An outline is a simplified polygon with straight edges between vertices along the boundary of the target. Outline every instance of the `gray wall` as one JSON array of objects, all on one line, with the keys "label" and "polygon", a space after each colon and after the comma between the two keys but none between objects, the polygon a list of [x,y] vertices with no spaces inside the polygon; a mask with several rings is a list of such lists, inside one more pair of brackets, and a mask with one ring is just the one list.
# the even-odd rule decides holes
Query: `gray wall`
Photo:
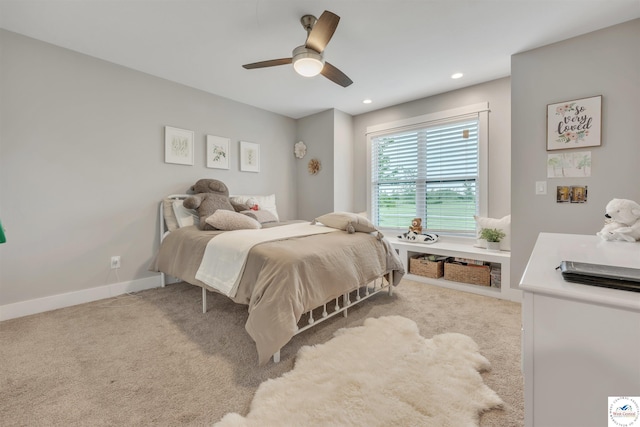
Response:
[{"label": "gray wall", "polygon": [[335,125],[334,134],[334,201],[332,210],[337,211],[345,211],[352,212],[354,207],[353,203],[354,193],[354,170],[353,166],[354,162],[353,131],[353,116],[338,110],[334,110],[334,121]]},{"label": "gray wall", "polygon": [[[353,116],[335,109],[331,109],[299,119],[297,128],[299,139],[305,142],[307,149],[307,155],[302,159],[298,159],[297,164],[298,194],[298,212],[300,219],[311,220],[323,214],[334,211],[353,211],[353,161]],[[310,175],[307,167],[309,160],[316,158],[322,163],[322,170],[316,175]]]},{"label": "gray wall", "polygon": [[[0,217],[7,233],[7,243],[0,245],[0,305],[154,276],[147,267],[158,245],[158,202],[167,194],[184,192],[199,178],[215,178],[223,180],[234,194],[276,194],[279,213],[283,219],[296,218],[296,162],[292,154],[296,136],[295,120],[209,94],[6,31],[0,29]],[[195,166],[187,166],[164,163],[164,125],[195,130]],[[231,138],[231,164],[229,170],[207,169],[204,158],[206,133]],[[238,149],[240,139],[261,145],[261,173],[239,172]],[[122,256],[122,265],[117,278],[108,266],[112,255]]]},{"label": "gray wall", "polygon": [[[551,232],[594,235],[603,225],[605,204],[612,198],[627,198],[640,202],[640,143],[638,128],[640,108],[640,19],[632,21],[544,47],[514,55],[511,62],[512,110],[512,241],[511,284],[519,282],[539,232]],[[585,148],[592,152],[592,175],[587,178],[546,178],[546,104],[602,95],[602,146]],[[584,204],[558,204],[555,200],[556,185],[588,185],[588,201]],[[534,196],[535,181],[547,181],[548,195]]]},{"label": "gray wall", "polygon": [[367,146],[366,127],[474,104],[481,102],[489,102],[489,190],[488,215],[492,217],[501,217],[510,213],[510,171],[508,166],[510,161],[510,143],[511,121],[510,78],[503,78],[474,86],[414,101],[356,116],[353,121],[354,135],[354,208],[358,211],[366,211],[366,170]]},{"label": "gray wall", "polygon": [[[299,119],[297,125],[298,139],[304,142],[307,147],[307,155],[302,159],[296,159],[298,188],[297,199],[297,211],[300,219],[311,220],[332,210],[333,204],[333,173],[334,169],[333,165],[334,121],[334,110],[327,110],[316,114]],[[321,164],[321,171],[315,175],[309,174],[307,166],[309,161],[314,158],[319,160]]]}]

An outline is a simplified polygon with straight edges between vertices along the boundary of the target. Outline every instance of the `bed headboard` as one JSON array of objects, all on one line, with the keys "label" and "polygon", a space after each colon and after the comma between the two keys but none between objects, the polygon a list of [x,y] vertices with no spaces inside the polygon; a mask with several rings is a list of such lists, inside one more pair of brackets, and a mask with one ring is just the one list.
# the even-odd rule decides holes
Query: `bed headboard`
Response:
[{"label": "bed headboard", "polygon": [[[160,202],[159,211],[160,218],[159,231],[160,241],[161,243],[168,233],[182,226],[197,224],[199,217],[195,211],[183,208],[181,205],[177,206],[174,202],[183,200],[191,195],[189,194],[173,194],[166,197]],[[264,210],[270,212],[277,221],[281,221],[277,211],[275,194],[267,195],[229,195],[230,199],[237,199],[236,203],[244,203],[248,200],[253,199],[255,204],[260,205],[260,210]]]}]

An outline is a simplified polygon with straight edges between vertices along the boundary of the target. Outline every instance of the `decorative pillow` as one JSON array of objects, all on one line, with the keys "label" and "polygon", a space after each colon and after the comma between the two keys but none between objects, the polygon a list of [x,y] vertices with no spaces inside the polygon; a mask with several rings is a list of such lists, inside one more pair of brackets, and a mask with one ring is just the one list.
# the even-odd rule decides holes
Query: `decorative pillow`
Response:
[{"label": "decorative pillow", "polygon": [[247,229],[257,229],[261,228],[261,224],[256,220],[248,216],[233,211],[218,209],[204,221],[216,229],[227,231]]},{"label": "decorative pillow", "polygon": [[347,231],[351,233],[350,228],[352,227],[355,232],[371,232],[378,231],[376,227],[366,218],[355,213],[343,212],[334,212],[332,213],[328,213],[315,219],[314,222],[319,222],[329,227]]},{"label": "decorative pillow", "polygon": [[236,212],[240,212],[250,210],[256,205],[258,205],[259,210],[259,206],[257,202],[254,198],[250,198],[245,201],[243,202],[245,203],[239,203],[235,202],[232,198],[230,198],[230,202],[234,208]]},{"label": "decorative pillow", "polygon": [[[480,235],[480,230],[484,228],[499,229],[505,233],[505,237],[500,241],[500,250],[510,251],[510,223],[511,217],[508,215],[499,219],[484,217],[474,216],[475,221],[476,220],[478,236]],[[478,238],[476,246],[486,248],[486,240]]]},{"label": "decorative pillow", "polygon": [[194,210],[188,209],[183,206],[183,200],[174,200],[172,204],[173,210],[178,227],[182,227],[199,224],[199,218],[198,213]]},{"label": "decorative pillow", "polygon": [[173,203],[176,199],[165,198],[162,203],[163,203],[163,216],[166,227],[169,232],[172,232],[179,228],[173,207]]},{"label": "decorative pillow", "polygon": [[265,196],[255,195],[236,195],[229,197],[232,204],[242,205],[246,205],[250,199],[255,199],[255,202],[251,205],[257,204],[260,210],[265,210],[271,212],[275,216],[277,221],[279,221],[279,216],[277,211],[276,204],[275,194]]},{"label": "decorative pillow", "polygon": [[259,210],[255,211],[251,210],[245,210],[240,212],[241,213],[250,217],[256,220],[261,224],[273,222],[277,222],[277,218],[270,212],[265,210]]}]

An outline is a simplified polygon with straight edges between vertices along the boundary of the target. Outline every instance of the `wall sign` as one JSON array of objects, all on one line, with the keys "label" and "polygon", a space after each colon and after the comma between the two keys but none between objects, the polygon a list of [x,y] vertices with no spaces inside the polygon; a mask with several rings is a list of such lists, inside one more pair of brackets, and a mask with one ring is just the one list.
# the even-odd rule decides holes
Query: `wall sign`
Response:
[{"label": "wall sign", "polygon": [[563,149],[587,147],[601,145],[601,106],[602,96],[597,96],[547,105],[547,151]]}]

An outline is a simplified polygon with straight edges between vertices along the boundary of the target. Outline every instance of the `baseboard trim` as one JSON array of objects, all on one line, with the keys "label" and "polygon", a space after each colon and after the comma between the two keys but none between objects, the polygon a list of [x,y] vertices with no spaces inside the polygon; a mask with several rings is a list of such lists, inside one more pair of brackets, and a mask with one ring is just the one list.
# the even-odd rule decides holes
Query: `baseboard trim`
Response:
[{"label": "baseboard trim", "polygon": [[151,277],[101,286],[67,293],[49,296],[0,306],[0,321],[31,315],[62,308],[117,296],[122,294],[160,287],[161,283],[159,276]]}]

